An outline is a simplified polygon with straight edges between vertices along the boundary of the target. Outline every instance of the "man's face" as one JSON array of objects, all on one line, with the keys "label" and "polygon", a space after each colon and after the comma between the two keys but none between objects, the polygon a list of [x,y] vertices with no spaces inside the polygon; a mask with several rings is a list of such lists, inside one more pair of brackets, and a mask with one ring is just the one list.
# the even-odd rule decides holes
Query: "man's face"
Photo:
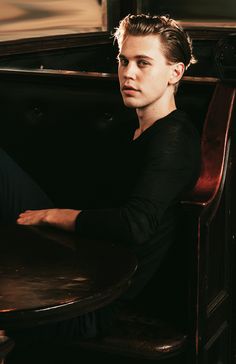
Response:
[{"label": "man's face", "polygon": [[140,36],[133,36],[129,35],[125,39],[121,47],[119,57],[118,75],[119,75],[120,88],[124,103],[126,106],[134,108],[143,108],[151,106],[159,106],[160,101],[165,103],[165,98],[168,103],[168,98],[170,94],[170,87],[172,87],[171,94],[173,90],[173,85],[168,84],[173,74],[173,65],[169,65],[163,53],[159,37],[154,35]]}]

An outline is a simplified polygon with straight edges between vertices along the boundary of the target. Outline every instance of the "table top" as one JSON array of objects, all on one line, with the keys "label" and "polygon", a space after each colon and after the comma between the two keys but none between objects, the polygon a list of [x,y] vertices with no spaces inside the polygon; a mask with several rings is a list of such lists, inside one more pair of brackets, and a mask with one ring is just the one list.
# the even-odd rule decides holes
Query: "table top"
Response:
[{"label": "table top", "polygon": [[120,244],[104,241],[80,238],[78,235],[57,230],[52,228],[14,225],[10,226],[0,226],[0,329],[23,327],[55,321],[80,315],[106,305],[120,296],[128,287],[137,266],[136,259],[130,251]]}]

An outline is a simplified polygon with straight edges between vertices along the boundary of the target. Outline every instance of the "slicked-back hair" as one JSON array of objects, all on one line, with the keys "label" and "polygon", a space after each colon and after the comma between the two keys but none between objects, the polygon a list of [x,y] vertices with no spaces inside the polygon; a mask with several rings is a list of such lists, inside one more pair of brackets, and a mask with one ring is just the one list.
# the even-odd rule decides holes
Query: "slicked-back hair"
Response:
[{"label": "slicked-back hair", "polygon": [[196,63],[192,50],[192,43],[187,33],[183,29],[175,20],[165,16],[151,15],[142,14],[138,15],[127,15],[120,23],[114,34],[114,38],[117,40],[119,49],[120,49],[125,38],[129,35],[137,36],[158,35],[162,46],[162,49],[168,63],[172,64],[180,62],[184,64],[186,70],[192,63]]}]

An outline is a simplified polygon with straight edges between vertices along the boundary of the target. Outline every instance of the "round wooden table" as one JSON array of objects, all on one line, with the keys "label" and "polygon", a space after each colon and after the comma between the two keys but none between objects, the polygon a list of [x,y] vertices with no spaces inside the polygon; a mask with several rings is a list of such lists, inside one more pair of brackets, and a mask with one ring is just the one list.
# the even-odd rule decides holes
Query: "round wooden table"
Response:
[{"label": "round wooden table", "polygon": [[119,297],[128,287],[137,266],[136,258],[124,246],[107,241],[93,240],[81,238],[71,233],[67,233],[51,228],[16,226],[0,226],[0,328],[5,330],[13,328],[26,327],[47,323],[77,316],[104,306]]}]

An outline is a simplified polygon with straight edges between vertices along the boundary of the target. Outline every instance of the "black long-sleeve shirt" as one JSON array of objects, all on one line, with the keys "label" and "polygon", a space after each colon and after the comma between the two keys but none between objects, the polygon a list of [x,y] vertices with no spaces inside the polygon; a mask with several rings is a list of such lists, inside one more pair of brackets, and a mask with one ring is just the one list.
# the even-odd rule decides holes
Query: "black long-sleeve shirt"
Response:
[{"label": "black long-sleeve shirt", "polygon": [[194,127],[185,114],[179,110],[175,110],[165,117],[158,120],[147,129],[135,140],[131,140],[124,153],[121,163],[116,162],[111,177],[110,185],[113,186],[113,195],[109,207],[84,210],[79,214],[76,223],[76,229],[78,233],[85,236],[115,240],[128,245],[137,254],[139,266],[131,291],[131,296],[139,291],[154,273],[175,237],[177,219],[183,194],[193,186],[198,176],[200,163],[200,148],[199,137]]}]

